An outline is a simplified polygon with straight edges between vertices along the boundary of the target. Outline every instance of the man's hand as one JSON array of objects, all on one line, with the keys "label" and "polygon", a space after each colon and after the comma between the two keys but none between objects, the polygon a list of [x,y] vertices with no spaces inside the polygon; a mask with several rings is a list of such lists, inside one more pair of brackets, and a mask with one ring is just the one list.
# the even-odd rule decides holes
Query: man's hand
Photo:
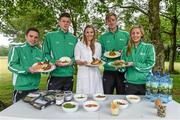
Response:
[{"label": "man's hand", "polygon": [[31,67],[27,70],[31,73],[33,73],[31,74],[38,72],[33,68],[35,67]]},{"label": "man's hand", "polygon": [[72,64],[72,60],[70,63],[66,64],[60,61],[61,60],[56,60],[55,64],[56,66],[63,67],[68,66]]}]

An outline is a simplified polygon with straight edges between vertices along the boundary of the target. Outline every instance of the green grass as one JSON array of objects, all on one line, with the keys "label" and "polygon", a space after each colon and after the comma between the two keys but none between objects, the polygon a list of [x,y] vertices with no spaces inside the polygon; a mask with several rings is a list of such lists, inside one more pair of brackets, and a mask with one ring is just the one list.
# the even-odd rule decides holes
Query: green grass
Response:
[{"label": "green grass", "polygon": [[[8,71],[7,66],[7,57],[0,57],[0,101],[2,101],[6,106],[10,106],[12,103],[12,94],[13,90],[11,72]],[[173,86],[174,84],[173,91],[173,99],[178,102],[180,103],[180,74],[173,74],[171,76],[173,79]],[[48,75],[44,74],[46,75],[42,75],[41,81],[40,84],[40,88],[41,90],[45,90],[46,88],[47,79]],[[175,63],[175,70],[179,72],[180,73],[180,62],[176,62],[178,63]],[[74,83],[73,93],[74,91],[75,93],[75,84],[77,83]],[[167,68],[168,63],[166,61],[166,70]],[[0,112],[2,109],[0,105],[0,107]]]}]

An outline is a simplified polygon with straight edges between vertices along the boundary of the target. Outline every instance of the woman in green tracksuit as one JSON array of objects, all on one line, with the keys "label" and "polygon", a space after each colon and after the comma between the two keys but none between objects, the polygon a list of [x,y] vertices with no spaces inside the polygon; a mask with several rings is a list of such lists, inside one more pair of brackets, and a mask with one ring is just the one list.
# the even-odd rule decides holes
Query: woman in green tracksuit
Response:
[{"label": "woman in green tracksuit", "polygon": [[140,26],[135,26],[131,29],[130,34],[130,40],[128,44],[128,46],[123,49],[122,59],[126,62],[129,67],[127,67],[125,75],[126,81],[127,79],[126,90],[126,94],[131,94],[144,95],[145,93],[145,84],[146,78],[149,72],[151,72],[151,70],[155,63],[155,51],[153,45],[146,43],[143,42],[144,32],[142,27]]},{"label": "woman in green tracksuit", "polygon": [[8,57],[8,68],[13,74],[13,83],[14,87],[13,98],[13,102],[16,102],[27,95],[29,93],[37,90],[39,86],[40,81],[40,77],[41,77],[40,73],[36,73],[36,70],[33,69],[32,65],[37,62],[41,62],[42,60],[42,52],[37,45],[38,40],[39,36],[39,31],[35,28],[29,28],[26,33],[26,41],[24,44],[13,47],[9,52]]}]

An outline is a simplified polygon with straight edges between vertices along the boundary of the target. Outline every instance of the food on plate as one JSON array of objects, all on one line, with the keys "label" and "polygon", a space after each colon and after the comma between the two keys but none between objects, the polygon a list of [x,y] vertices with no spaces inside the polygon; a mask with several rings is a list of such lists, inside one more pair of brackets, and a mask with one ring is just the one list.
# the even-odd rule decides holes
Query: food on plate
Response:
[{"label": "food on plate", "polygon": [[102,61],[97,59],[92,59],[94,60],[90,63],[93,65],[97,65],[102,63]]},{"label": "food on plate", "polygon": [[88,104],[84,106],[88,107],[97,107],[99,105],[95,104]]},{"label": "food on plate", "polygon": [[101,95],[97,95],[96,98],[105,98],[107,96]]},{"label": "food on plate", "polygon": [[75,108],[77,106],[71,103],[67,103],[62,106],[65,108]]},{"label": "food on plate", "polygon": [[99,109],[100,105],[95,101],[87,101],[83,103],[83,107],[86,111],[90,112],[97,111]]},{"label": "food on plate", "polygon": [[117,66],[122,66],[126,63],[125,62],[124,60],[115,60],[112,64],[112,65]]},{"label": "food on plate", "polygon": [[121,99],[114,99],[113,102],[117,103],[119,105],[120,109],[127,108],[129,103],[128,102],[127,100]]},{"label": "food on plate", "polygon": [[36,70],[47,70],[51,69],[51,64],[47,61],[43,62],[39,62],[35,65],[32,67]]},{"label": "food on plate", "polygon": [[74,97],[75,101],[82,102],[86,101],[88,97],[86,94],[75,94]]},{"label": "food on plate", "polygon": [[109,56],[116,56],[116,52],[113,50],[109,52]]},{"label": "food on plate", "polygon": [[70,57],[64,56],[66,57],[62,57],[59,59],[62,63],[66,63],[69,64],[71,61]]},{"label": "food on plate", "polygon": [[135,95],[127,95],[126,97],[129,102],[134,103],[138,103],[141,99],[139,96]]},{"label": "food on plate", "polygon": [[78,104],[75,102],[66,102],[62,104],[62,107],[63,111],[68,112],[73,112],[77,111],[78,107]]},{"label": "food on plate", "polygon": [[107,97],[103,94],[101,93],[97,93],[93,95],[93,99],[97,101],[104,101],[106,98]]}]

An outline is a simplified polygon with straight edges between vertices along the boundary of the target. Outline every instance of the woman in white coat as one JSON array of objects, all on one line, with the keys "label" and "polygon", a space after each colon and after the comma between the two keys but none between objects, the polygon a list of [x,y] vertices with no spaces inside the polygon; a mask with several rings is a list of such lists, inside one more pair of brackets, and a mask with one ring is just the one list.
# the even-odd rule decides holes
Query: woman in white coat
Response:
[{"label": "woman in white coat", "polygon": [[100,61],[101,53],[101,47],[100,43],[96,42],[95,37],[95,30],[93,26],[89,25],[87,25],[84,30],[82,40],[77,42],[75,49],[75,59],[78,66],[77,78],[76,93],[92,94],[99,93],[103,93],[102,81],[102,77],[100,73],[100,71],[98,67],[91,67],[87,66],[87,64],[92,62],[94,57],[94,59],[99,59]]}]

